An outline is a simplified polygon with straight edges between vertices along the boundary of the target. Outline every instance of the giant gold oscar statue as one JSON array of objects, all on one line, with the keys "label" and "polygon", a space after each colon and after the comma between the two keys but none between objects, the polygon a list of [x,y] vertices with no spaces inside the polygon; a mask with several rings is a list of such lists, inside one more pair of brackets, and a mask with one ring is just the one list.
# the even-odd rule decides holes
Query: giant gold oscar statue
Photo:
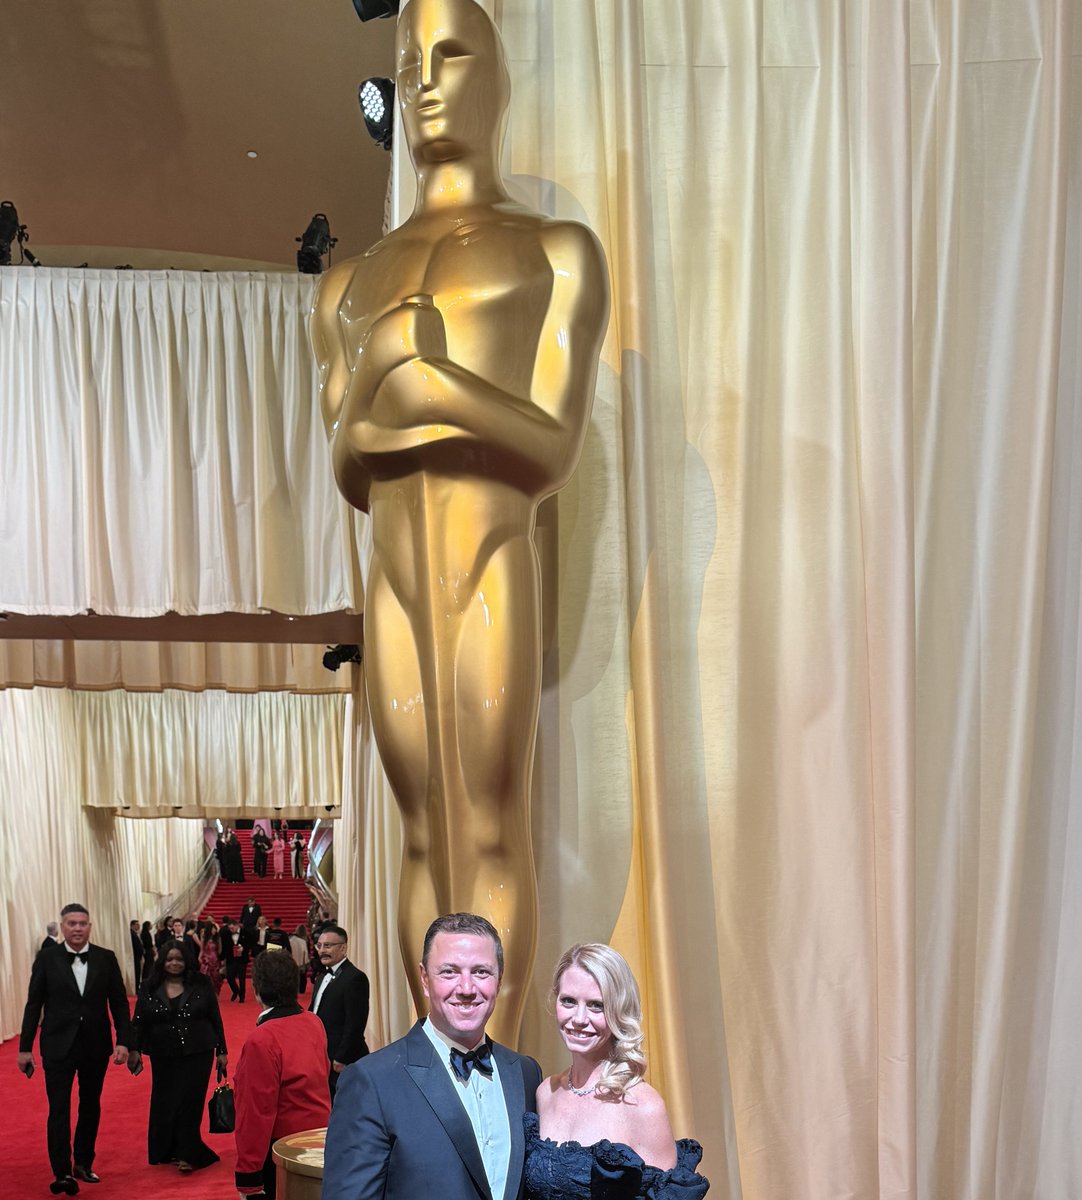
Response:
[{"label": "giant gold oscar statue", "polygon": [[510,200],[497,164],[511,89],[502,44],[494,24],[474,0],[411,0],[400,19],[396,48],[397,89],[404,132],[419,184],[414,214],[362,256],[334,267],[321,280],[312,325],[336,478],[347,500],[370,513],[373,542],[364,616],[367,695],[377,747],[403,816],[405,846],[400,888],[399,941],[419,1012],[425,1009],[416,963],[426,926],[439,913],[466,910],[487,915],[504,937],[507,964],[493,1034],[515,1043],[536,945],[537,895],[530,836],[529,795],[541,685],[540,572],[533,536],[538,502],[565,484],[577,463],[589,419],[598,360],[609,309],[607,272],[598,240],[580,224],[547,218]]}]

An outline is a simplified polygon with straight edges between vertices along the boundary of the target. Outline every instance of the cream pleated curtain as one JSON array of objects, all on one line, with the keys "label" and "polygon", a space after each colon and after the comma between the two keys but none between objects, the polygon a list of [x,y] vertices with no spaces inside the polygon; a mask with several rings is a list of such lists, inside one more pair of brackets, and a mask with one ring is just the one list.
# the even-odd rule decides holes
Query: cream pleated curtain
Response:
[{"label": "cream pleated curtain", "polygon": [[94,691],[121,688],[130,691],[159,691],[166,687],[194,691],[213,689],[242,692],[283,691],[302,693],[322,693],[349,690],[348,672],[331,673],[321,664],[325,646],[311,644],[251,643],[118,642],[0,639],[0,686],[37,687],[67,687]]},{"label": "cream pleated curtain", "polygon": [[[1074,0],[750,4],[703,0],[488,0],[511,57],[513,98],[506,171],[523,200],[590,223],[606,244],[615,295],[591,427],[578,475],[542,517],[550,576],[548,657],[533,797],[543,919],[537,973],[522,1043],[551,1071],[566,1061],[543,1003],[551,962],[574,939],[610,939],[632,959],[643,985],[652,1079],[666,1093],[677,1132],[702,1140],[714,1195],[751,1200],[920,1197],[929,1200],[1053,1200],[1082,1194],[1080,1122],[1082,839],[1077,762],[1082,505],[1071,474],[1082,469],[1079,273],[1082,19]],[[369,807],[381,804],[378,762],[356,760]],[[373,950],[393,945],[393,927],[366,913]],[[409,208],[408,165],[398,147],[399,220]],[[361,846],[361,877],[379,875],[381,848]],[[386,1020],[395,1034],[409,1017],[404,998]]]},{"label": "cream pleated curtain", "polygon": [[45,922],[57,919],[61,907],[76,898],[91,911],[93,941],[116,950],[129,990],[133,987],[128,921],[156,915],[159,903],[185,888],[206,857],[202,820],[179,819],[130,821],[87,807],[79,745],[73,734],[70,707],[72,693],[54,689],[4,689],[0,691],[0,727],[3,731],[0,799],[0,1040],[19,1033],[32,961],[45,936]]},{"label": "cream pleated curtain", "polygon": [[0,468],[8,520],[0,520],[0,612],[62,615],[92,611],[127,617],[269,610],[300,615],[363,608],[355,571],[354,516],[335,488],[318,406],[310,404],[316,378],[305,327],[314,287],[311,277],[294,275],[0,268]]}]

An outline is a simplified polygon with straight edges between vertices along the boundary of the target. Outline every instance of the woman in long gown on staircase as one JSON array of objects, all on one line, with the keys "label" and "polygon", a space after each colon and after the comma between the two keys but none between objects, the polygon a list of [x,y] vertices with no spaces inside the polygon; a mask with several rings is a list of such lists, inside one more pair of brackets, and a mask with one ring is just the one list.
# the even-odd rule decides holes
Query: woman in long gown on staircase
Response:
[{"label": "woman in long gown on staircase", "polygon": [[527,1200],[702,1200],[710,1182],[696,1170],[703,1151],[697,1141],[674,1140],[664,1100],[643,1078],[646,1070],[638,986],[624,958],[607,945],[594,943],[571,947],[560,959],[554,972],[553,995],[557,1025],[571,1058],[569,1068],[544,1080],[536,1092],[537,1112],[525,1116],[526,1144],[525,1188]]}]

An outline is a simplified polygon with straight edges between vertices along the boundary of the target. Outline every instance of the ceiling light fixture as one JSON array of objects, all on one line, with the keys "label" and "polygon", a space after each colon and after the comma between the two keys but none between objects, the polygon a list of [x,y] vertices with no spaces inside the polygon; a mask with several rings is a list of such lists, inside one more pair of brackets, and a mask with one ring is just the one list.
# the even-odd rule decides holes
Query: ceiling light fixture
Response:
[{"label": "ceiling light fixture", "polygon": [[340,644],[333,647],[329,647],[325,653],[322,661],[325,668],[331,671],[337,671],[342,664],[349,663],[361,664],[362,658],[360,648],[357,644]]},{"label": "ceiling light fixture", "polygon": [[399,10],[400,0],[353,0],[353,4],[357,14],[361,21],[367,21],[373,19],[389,17],[397,14]]},{"label": "ceiling light fixture", "polygon": [[20,263],[27,262],[36,267],[40,265],[39,261],[25,244],[28,240],[27,226],[19,223],[17,210],[13,201],[5,200],[0,203],[0,266],[12,265],[12,246],[17,241],[20,251]]},{"label": "ceiling light fixture", "polygon": [[323,257],[328,255],[338,239],[331,236],[328,218],[324,213],[315,213],[311,219],[303,235],[295,239],[301,246],[297,253],[297,264],[299,272],[309,274],[320,274],[323,270]]},{"label": "ceiling light fixture", "polygon": [[358,89],[358,100],[368,132],[374,141],[386,150],[390,150],[393,137],[393,117],[395,86],[391,79],[384,77],[373,77],[362,82]]}]

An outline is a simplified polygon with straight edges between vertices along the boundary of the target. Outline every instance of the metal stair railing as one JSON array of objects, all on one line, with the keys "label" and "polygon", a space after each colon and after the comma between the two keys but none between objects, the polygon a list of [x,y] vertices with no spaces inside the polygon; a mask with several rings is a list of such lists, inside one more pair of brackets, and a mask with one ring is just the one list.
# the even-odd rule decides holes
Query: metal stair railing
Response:
[{"label": "metal stair railing", "polygon": [[175,894],[163,903],[155,919],[155,923],[167,916],[186,920],[189,916],[198,917],[213,893],[219,880],[219,868],[214,849],[209,849],[200,869],[185,889]]}]

